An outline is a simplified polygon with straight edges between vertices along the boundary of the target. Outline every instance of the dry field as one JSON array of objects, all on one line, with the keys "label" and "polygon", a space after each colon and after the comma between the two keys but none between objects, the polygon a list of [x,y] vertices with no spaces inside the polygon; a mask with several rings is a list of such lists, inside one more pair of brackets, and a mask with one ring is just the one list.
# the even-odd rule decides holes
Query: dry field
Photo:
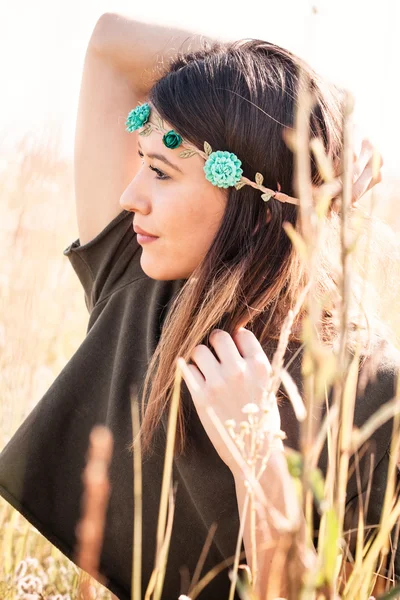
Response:
[{"label": "dry field", "polygon": [[[0,390],[1,394],[0,447],[4,446],[68,361],[84,338],[88,317],[81,286],[63,251],[78,236],[75,215],[72,163],[58,159],[57,136],[49,135],[47,139],[38,141],[28,135],[15,145],[15,152],[1,158],[1,190],[0,251],[1,255],[0,276],[0,349]],[[81,572],[8,505],[0,498],[0,599],[33,597],[36,590],[51,600],[75,598]],[[378,200],[377,214],[393,226],[393,236],[400,231],[400,216],[397,208],[399,194],[382,182],[375,193]],[[400,341],[400,318],[394,302],[380,307]],[[374,277],[379,277],[377,288],[390,285],[393,275],[399,275],[399,260],[392,274],[379,269],[381,257],[377,256]],[[110,593],[93,581],[92,597],[111,598]],[[390,195],[382,196],[385,189],[391,189]],[[382,234],[389,239],[383,225]]]},{"label": "dry field", "polygon": [[[28,136],[16,144],[15,155],[3,157],[1,173],[2,207],[0,234],[1,265],[0,270],[0,345],[1,349],[0,384],[1,394],[0,445],[4,446],[30,411],[43,395],[79,346],[85,335],[88,316],[81,286],[63,251],[78,236],[74,208],[72,164],[58,159],[57,143],[52,137],[43,144]],[[27,591],[40,590],[45,598],[63,600],[74,598],[81,572],[27,522],[21,515],[0,498],[0,599],[24,598]],[[93,581],[93,598],[111,598],[111,594]]]}]

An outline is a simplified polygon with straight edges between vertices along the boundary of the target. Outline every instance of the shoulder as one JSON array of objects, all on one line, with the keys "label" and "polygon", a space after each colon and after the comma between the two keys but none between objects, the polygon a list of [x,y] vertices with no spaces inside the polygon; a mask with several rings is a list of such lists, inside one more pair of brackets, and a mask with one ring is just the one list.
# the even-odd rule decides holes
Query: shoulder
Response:
[{"label": "shoulder", "polygon": [[382,339],[380,342],[375,344],[368,353],[364,353],[361,357],[357,387],[357,398],[359,399],[358,408],[364,407],[367,412],[371,409],[377,409],[384,403],[389,401],[396,396],[397,379],[400,371],[400,351],[392,344]]},{"label": "shoulder", "polygon": [[382,415],[382,410],[385,405],[396,397],[400,368],[400,352],[395,346],[385,341],[374,346],[372,351],[362,356],[359,373],[354,414],[354,426],[360,428],[368,421],[372,424],[376,414],[379,410],[383,417],[379,426],[372,427],[372,432],[367,444],[368,448],[375,453],[375,464],[376,466],[389,450],[393,433],[394,420],[392,415],[387,416]]}]

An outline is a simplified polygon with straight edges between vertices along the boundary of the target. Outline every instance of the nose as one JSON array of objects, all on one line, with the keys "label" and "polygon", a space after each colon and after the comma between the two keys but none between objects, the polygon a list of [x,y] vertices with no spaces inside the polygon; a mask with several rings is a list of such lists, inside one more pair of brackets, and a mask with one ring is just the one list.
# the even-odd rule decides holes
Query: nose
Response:
[{"label": "nose", "polygon": [[149,214],[151,211],[151,203],[146,191],[146,186],[140,184],[139,180],[141,176],[137,175],[135,177],[124,191],[120,198],[120,205],[125,211],[138,212],[145,215]]}]

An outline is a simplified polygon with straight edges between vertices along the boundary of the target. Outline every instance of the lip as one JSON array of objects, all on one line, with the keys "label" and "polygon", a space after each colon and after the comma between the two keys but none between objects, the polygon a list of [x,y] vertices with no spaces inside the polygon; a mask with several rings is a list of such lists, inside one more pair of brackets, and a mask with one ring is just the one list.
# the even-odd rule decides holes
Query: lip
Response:
[{"label": "lip", "polygon": [[136,233],[142,236],[150,238],[154,238],[156,239],[159,237],[154,235],[144,230],[138,226],[134,224],[133,228]]},{"label": "lip", "polygon": [[138,233],[137,236],[137,242],[140,244],[155,242],[158,238],[159,239],[158,237],[150,236],[145,236]]}]

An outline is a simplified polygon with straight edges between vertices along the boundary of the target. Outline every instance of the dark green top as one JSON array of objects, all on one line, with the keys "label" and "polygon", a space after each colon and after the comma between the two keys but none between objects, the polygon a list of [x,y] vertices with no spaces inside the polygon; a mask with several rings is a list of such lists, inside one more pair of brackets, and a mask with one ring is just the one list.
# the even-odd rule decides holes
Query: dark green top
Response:
[{"label": "dark green top", "polygon": [[[132,440],[130,390],[137,386],[139,399],[146,369],[158,341],[168,306],[186,280],[159,281],[149,278],[140,267],[141,248],[132,227],[133,214],[124,210],[95,238],[82,247],[77,239],[64,251],[82,284],[90,317],[85,339],[46,393],[19,428],[0,455],[0,494],[68,557],[73,560],[76,541],[75,528],[80,516],[82,488],[81,476],[85,466],[90,431],[95,424],[106,424],[114,436],[114,449],[110,472],[111,490],[101,557],[101,572],[108,580],[107,586],[122,600],[130,600],[133,527],[133,460],[128,447]],[[171,600],[188,591],[181,583],[180,569],[185,565],[192,577],[210,527],[215,521],[217,528],[201,576],[224,559],[234,555],[239,525],[239,517],[233,476],[212,445],[199,419],[184,382],[184,403],[188,408],[190,443],[185,454],[174,461],[173,480],[178,482],[174,520],[163,598]],[[164,414],[159,434],[154,440],[155,454],[143,462],[143,526],[142,589],[144,594],[154,563],[158,510],[162,478],[167,420]],[[368,516],[368,523],[378,523],[384,495],[392,421],[376,431],[361,464],[363,491],[367,488],[369,468],[362,466],[372,452],[376,454]],[[396,352],[389,351],[380,364],[377,381],[369,384],[356,403],[355,423],[360,426],[381,404],[394,396],[395,377],[399,364]],[[228,597],[230,583],[227,566],[199,596],[200,600],[222,600]],[[284,399],[280,407],[282,423],[290,447],[298,448],[299,428],[289,401]],[[301,351],[288,369],[302,390],[300,375]],[[354,508],[357,489],[354,476],[348,487],[348,506]],[[295,347],[289,344],[285,364],[293,355]],[[396,557],[396,570],[400,573],[400,553]],[[325,470],[326,454],[324,450],[320,464]]]}]

